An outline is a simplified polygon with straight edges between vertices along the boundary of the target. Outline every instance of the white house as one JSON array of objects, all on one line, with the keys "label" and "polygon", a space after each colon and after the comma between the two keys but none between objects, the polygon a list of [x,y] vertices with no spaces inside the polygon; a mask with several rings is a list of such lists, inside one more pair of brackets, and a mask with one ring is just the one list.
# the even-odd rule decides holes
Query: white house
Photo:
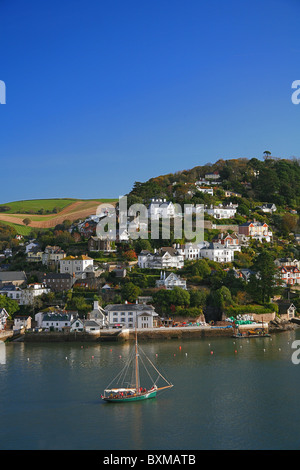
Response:
[{"label": "white house", "polygon": [[101,327],[99,323],[93,320],[84,320],[84,330],[86,333],[93,334],[99,334]]},{"label": "white house", "polygon": [[73,256],[69,256],[60,260],[60,273],[69,273],[77,278],[85,278],[86,273],[94,271],[93,259],[85,255],[75,257]]},{"label": "white house", "polygon": [[214,192],[213,188],[209,187],[205,187],[196,185],[196,189],[200,192],[205,193],[203,194],[208,194],[212,196],[213,196]]},{"label": "white house", "polygon": [[84,330],[84,320],[79,318],[77,318],[73,319],[70,326],[70,331],[73,332],[83,332]]},{"label": "white house", "polygon": [[160,199],[152,198],[151,202],[148,207],[148,217],[152,219],[152,220],[156,220],[160,218],[161,217],[162,219],[167,218],[172,218],[174,217],[176,213],[175,206],[172,202],[168,201],[165,200],[167,199]]},{"label": "white house", "polygon": [[276,205],[272,203],[265,203],[267,204],[263,204],[260,208],[264,213],[271,213],[271,214],[277,210]]},{"label": "white house", "polygon": [[164,247],[157,251],[151,253],[147,250],[142,250],[138,256],[138,266],[141,268],[160,269],[165,269],[172,268],[181,269],[184,265],[184,258],[182,254],[178,252],[178,250],[172,247]]},{"label": "white house", "polygon": [[37,327],[45,330],[62,331],[65,327],[70,327],[73,320],[73,314],[69,313],[51,312],[43,313],[45,312],[40,312],[34,316],[37,323]]},{"label": "white house", "polygon": [[47,288],[45,284],[34,283],[28,285],[27,288],[21,290],[21,294],[20,305],[32,305],[35,297],[39,296],[43,294],[47,294],[51,292],[51,288]]},{"label": "white house", "polygon": [[100,306],[98,301],[94,301],[94,307],[92,311],[87,314],[87,319],[95,321],[101,328],[106,324],[106,314],[104,309]]},{"label": "white house", "polygon": [[237,210],[238,205],[230,203],[226,206],[220,204],[216,206],[211,205],[211,206],[204,209],[204,210],[207,214],[212,216],[216,219],[225,219],[234,218]]},{"label": "white house", "polygon": [[184,260],[190,260],[199,259],[200,257],[200,252],[201,246],[200,244],[198,245],[194,243],[189,242],[184,245],[177,245],[177,249],[180,254],[184,257]]},{"label": "white house", "polygon": [[23,329],[30,329],[31,327],[31,317],[27,315],[15,315],[14,317],[14,321],[13,330],[16,331]]},{"label": "white house", "polygon": [[233,262],[234,258],[234,250],[226,247],[221,244],[215,243],[211,243],[206,247],[202,248],[200,252],[202,258],[207,258],[212,261],[223,263],[229,263]]},{"label": "white house", "polygon": [[19,287],[11,284],[3,286],[0,290],[0,295],[5,295],[9,298],[16,301],[20,305],[32,305],[35,297],[51,292],[51,288],[47,288],[45,284],[34,283],[27,286],[26,288],[22,289]]},{"label": "white house", "polygon": [[8,285],[4,285],[0,290],[0,295],[5,295],[9,298],[18,302],[18,304],[22,305],[23,297],[23,292],[21,288],[12,284],[6,284]]},{"label": "white house", "polygon": [[95,334],[99,333],[101,328],[99,324],[95,321],[93,320],[89,320],[85,319],[75,318],[71,323],[70,327],[70,331],[73,332],[85,332],[91,334]]},{"label": "white house", "polygon": [[122,323],[128,328],[133,328],[137,325],[137,328],[152,328],[154,325],[154,319],[159,316],[155,311],[153,305],[139,304],[130,304],[126,303],[122,304],[107,305],[105,309],[106,315],[107,313],[107,318],[110,324],[118,324]]},{"label": "white house", "polygon": [[156,287],[163,287],[169,290],[174,288],[175,287],[179,287],[186,290],[186,280],[182,279],[180,276],[175,274],[176,273],[170,273],[167,277],[165,272],[161,272],[161,274],[160,279],[156,281]]}]

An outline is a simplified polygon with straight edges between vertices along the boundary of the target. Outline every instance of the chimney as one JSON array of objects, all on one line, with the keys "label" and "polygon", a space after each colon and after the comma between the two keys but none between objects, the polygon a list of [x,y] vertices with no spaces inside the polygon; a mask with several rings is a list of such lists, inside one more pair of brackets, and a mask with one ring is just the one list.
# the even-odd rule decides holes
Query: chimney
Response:
[{"label": "chimney", "polygon": [[98,310],[99,308],[99,302],[98,301],[94,301],[94,310]]}]

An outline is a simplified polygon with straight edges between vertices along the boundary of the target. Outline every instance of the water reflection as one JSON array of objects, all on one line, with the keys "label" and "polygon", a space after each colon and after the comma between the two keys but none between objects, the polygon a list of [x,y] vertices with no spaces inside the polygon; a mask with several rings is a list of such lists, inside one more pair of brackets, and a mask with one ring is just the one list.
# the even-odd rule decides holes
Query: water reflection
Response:
[{"label": "water reflection", "polygon": [[[300,386],[300,365],[294,365],[291,360],[292,342],[300,336],[300,331],[275,335],[270,338],[260,338],[249,340],[236,340],[232,338],[213,338],[200,340],[141,342],[140,346],[162,374],[175,385],[172,389],[161,394],[155,399],[125,404],[105,403],[99,398],[103,390],[118,373],[128,359],[133,343],[107,344],[22,344],[18,343],[0,344],[0,397],[0,441],[2,431],[6,449],[36,449],[38,444],[42,448],[116,449],[248,449],[297,448],[300,423],[300,411],[297,392]],[[40,445],[35,439],[38,434]]]},{"label": "water reflection", "polygon": [[6,363],[6,347],[4,342],[0,341],[0,363],[1,365],[5,365]]}]

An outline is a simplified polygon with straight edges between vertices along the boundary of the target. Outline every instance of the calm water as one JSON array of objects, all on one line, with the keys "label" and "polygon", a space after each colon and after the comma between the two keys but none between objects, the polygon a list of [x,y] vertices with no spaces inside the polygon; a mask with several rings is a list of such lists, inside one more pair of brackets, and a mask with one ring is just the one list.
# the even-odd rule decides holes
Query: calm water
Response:
[{"label": "calm water", "polygon": [[291,343],[300,337],[300,330],[294,332],[282,333],[266,338],[235,340],[231,338],[219,338],[181,341],[175,340],[140,344],[153,362],[175,385],[172,389],[162,393],[157,399],[127,404],[109,404],[101,401],[100,396],[103,390],[123,366],[132,344],[30,344],[18,343],[0,344],[0,450],[23,449],[133,450],[270,449],[300,449],[300,410],[299,401],[300,379],[300,365],[294,365],[291,360],[292,352]]}]

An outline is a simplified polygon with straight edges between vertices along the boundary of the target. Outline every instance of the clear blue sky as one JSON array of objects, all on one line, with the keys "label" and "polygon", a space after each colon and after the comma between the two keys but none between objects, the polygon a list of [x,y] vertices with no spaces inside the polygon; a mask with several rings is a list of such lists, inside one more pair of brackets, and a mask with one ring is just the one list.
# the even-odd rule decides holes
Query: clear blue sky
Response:
[{"label": "clear blue sky", "polygon": [[300,156],[300,107],[291,103],[291,83],[300,79],[300,0],[112,0],[108,1],[94,0],[0,0],[0,40],[1,48],[0,79],[6,83],[7,103],[0,106],[1,202],[23,199],[57,197],[73,197],[84,198],[117,197],[130,191],[135,181],[146,181],[151,177],[190,168],[223,158],[252,157],[261,158],[265,149],[280,157]]}]

